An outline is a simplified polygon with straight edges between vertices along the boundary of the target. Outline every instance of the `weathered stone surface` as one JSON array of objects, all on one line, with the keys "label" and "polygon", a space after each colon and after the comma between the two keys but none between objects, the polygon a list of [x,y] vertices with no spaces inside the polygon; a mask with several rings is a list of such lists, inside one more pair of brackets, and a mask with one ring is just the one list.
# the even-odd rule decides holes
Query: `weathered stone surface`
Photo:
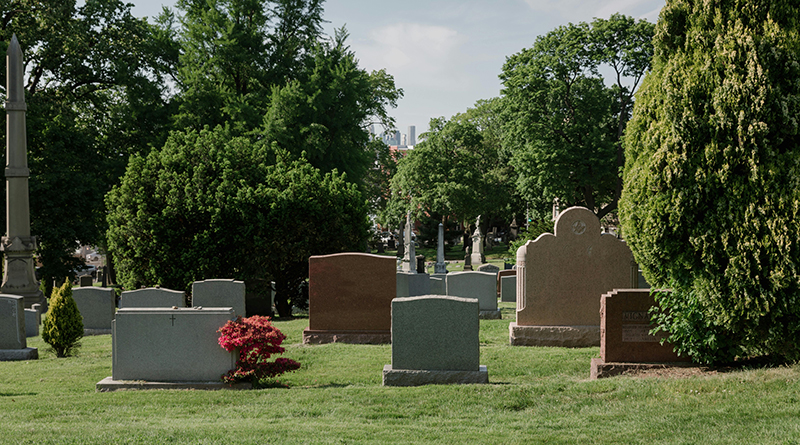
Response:
[{"label": "weathered stone surface", "polygon": [[477,267],[477,271],[496,274],[500,272],[500,268],[494,264],[486,263]]},{"label": "weathered stone surface", "polygon": [[73,288],[73,298],[83,318],[84,330],[84,335],[111,334],[112,322],[115,316],[116,308],[115,301],[116,297],[114,289],[110,288],[94,287]]},{"label": "weathered stone surface", "polygon": [[231,279],[210,279],[202,281],[197,281],[192,284],[192,307],[233,307],[236,316],[246,317],[246,290],[244,282]]},{"label": "weathered stone surface", "polygon": [[600,330],[599,326],[519,326],[515,321],[509,324],[510,340],[510,344],[516,346],[543,346],[566,347],[579,347],[600,346]]},{"label": "weathered stone surface", "polygon": [[690,363],[624,363],[618,362],[610,363],[606,363],[600,358],[593,358],[591,362],[590,379],[605,378],[623,374],[634,374],[639,372],[680,367],[681,368],[690,368],[696,366]]},{"label": "weathered stone surface", "polygon": [[396,280],[396,297],[403,297],[427,295],[431,294],[430,276],[428,274],[420,273],[397,272]]},{"label": "weathered stone surface", "polygon": [[305,329],[303,333],[303,344],[321,344],[336,343],[359,344],[387,344],[391,342],[391,332],[382,330],[378,331],[318,331]]},{"label": "weathered stone surface", "polygon": [[392,301],[392,365],[394,369],[438,370],[461,371],[477,371],[479,366],[479,338],[478,301],[474,299],[432,295],[419,297],[397,298]]},{"label": "weathered stone surface", "polygon": [[79,277],[79,287],[88,287],[93,286],[93,279],[91,275],[84,275]]},{"label": "weathered stone surface", "polygon": [[516,302],[516,298],[517,284],[516,285],[517,278],[515,274],[500,277],[500,300],[503,302]]},{"label": "weathered stone surface", "polygon": [[385,365],[383,371],[383,386],[418,386],[430,384],[485,384],[489,382],[488,377],[488,371],[486,365],[480,365],[478,371],[458,371],[436,370],[421,370],[393,369],[393,365]]},{"label": "weathered stone surface", "polygon": [[128,308],[156,308],[163,307],[170,308],[174,306],[180,308],[185,307],[185,296],[183,292],[160,288],[147,288],[122,292],[119,304],[119,309]]},{"label": "weathered stone surface", "polygon": [[[356,338],[363,333],[372,336],[374,331],[382,331],[384,338],[390,338],[391,326],[391,301],[396,297],[397,287],[397,275],[395,259],[390,257],[359,253],[342,253],[337,254],[309,257],[309,327],[304,333],[304,343],[316,342],[314,339],[335,338],[343,342],[347,338]],[[322,335],[321,331],[329,331],[331,335]]]},{"label": "weathered stone surface", "polygon": [[227,321],[235,318],[233,308],[180,308],[176,309],[160,308],[126,308],[118,310],[113,324],[112,345],[112,379],[117,381],[124,380],[142,380],[158,382],[186,382],[219,381],[222,375],[235,367],[237,352],[226,352],[218,343],[218,331]]},{"label": "weathered stone surface", "polygon": [[601,296],[601,360],[606,363],[617,362],[634,363],[683,362],[691,361],[688,357],[680,357],[674,352],[671,344],[660,344],[661,339],[665,337],[664,333],[654,336],[649,334],[651,327],[649,310],[656,304],[648,289],[616,289]]},{"label": "weathered stone surface", "polygon": [[496,278],[496,274],[485,272],[471,271],[473,272],[456,272],[447,274],[446,279],[446,291],[447,295],[465,298],[474,298],[479,300],[480,307],[480,311],[497,311]]},{"label": "weathered stone surface", "polygon": [[244,382],[233,384],[229,384],[221,382],[153,382],[134,380],[115,381],[112,377],[107,377],[96,384],[96,392],[108,392],[122,390],[139,390],[162,389],[199,390],[239,390],[252,389],[252,384],[248,382]]},{"label": "weathered stone surface", "polygon": [[[552,343],[550,336],[558,332],[550,328],[555,326],[570,327],[564,331],[565,343],[573,343],[574,331],[585,331],[587,327],[594,326],[598,333],[597,337],[587,337],[587,342],[576,346],[599,345],[600,305],[600,296],[616,288],[629,288],[636,280],[638,268],[627,245],[613,235],[601,234],[599,220],[590,210],[580,207],[572,207],[560,213],[555,223],[555,234],[542,234],[536,240],[528,242],[517,250],[517,292],[516,333],[519,339],[535,342],[534,337],[538,333],[547,336],[538,343]],[[524,326],[537,327],[523,334]],[[511,338],[512,344],[527,344],[514,342],[520,341]]]}]

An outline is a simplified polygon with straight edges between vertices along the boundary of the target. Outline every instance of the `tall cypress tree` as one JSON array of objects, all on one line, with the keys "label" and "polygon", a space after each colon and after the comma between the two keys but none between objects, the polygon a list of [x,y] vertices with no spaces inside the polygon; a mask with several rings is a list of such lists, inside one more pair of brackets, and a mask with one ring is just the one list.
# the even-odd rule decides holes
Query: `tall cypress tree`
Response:
[{"label": "tall cypress tree", "polygon": [[702,362],[718,362],[762,354],[791,359],[800,359],[800,276],[800,133],[800,28],[800,11],[793,0],[668,0],[655,30],[653,67],[639,91],[625,139],[624,189],[620,203],[620,218],[626,238],[648,281],[655,286],[674,288],[674,293],[658,297],[662,309],[656,320],[669,333],[678,350]]}]

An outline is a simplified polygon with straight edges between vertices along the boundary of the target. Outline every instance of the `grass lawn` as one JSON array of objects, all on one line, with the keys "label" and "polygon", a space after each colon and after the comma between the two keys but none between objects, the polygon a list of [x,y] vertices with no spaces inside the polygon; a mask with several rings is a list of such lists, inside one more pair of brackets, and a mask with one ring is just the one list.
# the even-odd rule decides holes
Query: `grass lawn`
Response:
[{"label": "grass lawn", "polygon": [[392,360],[390,346],[329,344],[305,347],[300,343],[307,319],[274,322],[288,336],[286,356],[302,362],[302,369],[279,379],[290,388],[277,387],[246,391],[210,391],[174,390],[95,392],[95,383],[111,374],[111,336],[86,337],[75,358],[56,359],[39,337],[29,339],[29,346],[39,347],[41,359],[27,362],[0,362],[0,443],[45,443],[340,444],[354,443],[531,444],[800,444],[800,366],[713,372],[681,378],[623,376],[589,382],[589,359],[599,356],[599,348],[571,349],[508,346],[508,324],[514,317],[512,304],[502,302],[503,320],[481,320],[481,363],[488,366],[490,385],[429,386],[412,388],[382,388],[381,368]]}]

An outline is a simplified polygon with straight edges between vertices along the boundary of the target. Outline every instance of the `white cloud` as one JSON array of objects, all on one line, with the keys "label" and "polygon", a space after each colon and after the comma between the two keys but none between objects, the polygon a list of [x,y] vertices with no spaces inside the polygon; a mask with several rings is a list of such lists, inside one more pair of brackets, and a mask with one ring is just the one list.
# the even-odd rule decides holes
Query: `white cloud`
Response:
[{"label": "white cloud", "polygon": [[599,2],[595,0],[523,0],[531,9],[540,11],[555,12],[572,22],[589,21],[596,17],[607,18],[616,13],[620,13],[638,18],[643,18],[653,22],[658,18],[658,13],[663,5],[665,0],[615,0]]},{"label": "white cloud", "polygon": [[464,71],[465,60],[462,49],[466,41],[465,37],[455,30],[444,26],[436,26],[414,23],[398,23],[374,29],[369,32],[369,40],[352,44],[363,67],[369,69],[386,68],[388,72],[394,76],[399,86],[410,85],[425,85],[429,87],[435,86],[448,89],[462,86],[469,80]]}]

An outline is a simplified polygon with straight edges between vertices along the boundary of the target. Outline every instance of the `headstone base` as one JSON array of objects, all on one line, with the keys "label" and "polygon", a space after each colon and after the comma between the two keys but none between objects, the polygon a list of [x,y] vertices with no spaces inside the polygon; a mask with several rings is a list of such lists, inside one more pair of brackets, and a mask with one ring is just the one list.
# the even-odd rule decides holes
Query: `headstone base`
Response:
[{"label": "headstone base", "polygon": [[303,332],[303,344],[310,344],[346,343],[351,344],[391,344],[391,330],[361,331],[335,331],[311,330],[307,328]]},{"label": "headstone base", "polygon": [[84,332],[84,336],[106,335],[108,335],[112,334],[112,329],[86,329],[85,327]]},{"label": "headstone base", "polygon": [[37,348],[29,348],[15,349],[0,349],[0,361],[11,361],[34,360],[39,358]]},{"label": "headstone base", "polygon": [[383,386],[418,386],[430,384],[469,384],[488,383],[488,371],[486,365],[480,365],[478,371],[455,371],[433,370],[423,370],[393,369],[391,364],[386,364],[383,369]]},{"label": "headstone base", "polygon": [[600,326],[520,326],[515,322],[511,322],[509,326],[510,342],[511,346],[541,346],[564,347],[591,347],[600,345]]},{"label": "headstone base", "polygon": [[96,384],[96,392],[107,392],[119,390],[138,390],[161,389],[184,389],[207,390],[237,390],[252,389],[252,384],[248,382],[229,384],[221,382],[155,382],[139,380],[115,380],[111,377],[107,377]]},{"label": "headstone base", "polygon": [[488,310],[484,311],[480,311],[479,314],[479,319],[500,319],[502,318],[501,311],[499,310]]},{"label": "headstone base", "polygon": [[684,368],[698,366],[691,363],[682,362],[666,363],[630,363],[612,362],[606,363],[600,358],[593,358],[591,361],[590,379],[605,378],[623,374],[635,373],[641,371],[672,368],[677,367]]}]

